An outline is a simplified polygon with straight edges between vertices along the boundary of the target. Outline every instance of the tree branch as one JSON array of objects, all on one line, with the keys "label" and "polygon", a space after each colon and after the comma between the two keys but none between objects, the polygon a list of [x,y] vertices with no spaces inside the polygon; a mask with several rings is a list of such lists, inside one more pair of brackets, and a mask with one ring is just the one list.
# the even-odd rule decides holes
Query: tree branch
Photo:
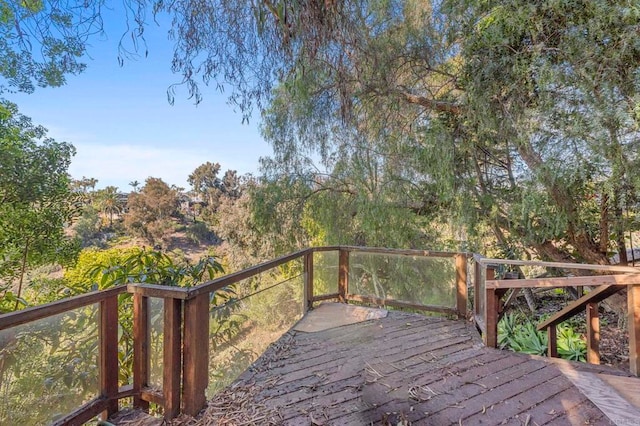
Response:
[{"label": "tree branch", "polygon": [[441,101],[413,94],[408,91],[406,87],[402,87],[395,92],[405,99],[409,103],[419,105],[436,112],[444,112],[456,115],[460,114],[462,109],[461,106],[453,102]]}]

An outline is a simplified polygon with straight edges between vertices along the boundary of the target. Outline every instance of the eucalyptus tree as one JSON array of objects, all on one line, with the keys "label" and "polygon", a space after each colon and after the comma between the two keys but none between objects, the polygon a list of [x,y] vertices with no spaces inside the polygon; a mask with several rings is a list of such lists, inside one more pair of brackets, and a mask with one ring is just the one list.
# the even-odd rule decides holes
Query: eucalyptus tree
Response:
[{"label": "eucalyptus tree", "polygon": [[[627,201],[631,202],[637,193],[638,116],[640,47],[637,30],[640,26],[639,8],[624,2],[597,1],[591,2],[509,2],[472,4],[477,18],[466,20],[463,34],[468,34],[463,51],[465,59],[465,84],[470,106],[468,116],[475,125],[471,128],[483,149],[495,154],[497,145],[502,148],[503,155],[498,155],[492,168],[511,178],[520,192],[509,190],[514,202],[494,219],[504,229],[517,229],[513,233],[551,258],[561,259],[568,255],[597,263],[607,263],[608,235],[615,230],[618,248],[624,252],[622,205]],[[491,192],[493,187],[480,188]],[[470,2],[459,7],[470,7]],[[514,187],[509,182],[504,187]]]},{"label": "eucalyptus tree", "polygon": [[187,181],[192,187],[194,192],[203,198],[212,209],[217,208],[219,193],[219,189],[221,186],[221,180],[218,176],[221,167],[219,163],[206,162],[197,167],[188,177]]},{"label": "eucalyptus tree", "polygon": [[173,218],[178,216],[179,199],[177,191],[159,178],[149,177],[139,192],[129,194],[126,207],[127,211],[124,215],[124,225],[131,234],[148,239],[151,243],[156,244],[166,239],[173,231]]},{"label": "eucalyptus tree", "polygon": [[[395,165],[395,170],[387,171],[387,176],[411,176],[410,181],[425,192],[411,195],[414,202],[422,201],[421,213],[430,207],[444,215],[453,213],[471,234],[490,228],[503,255],[514,255],[513,250],[533,251],[552,260],[578,259],[606,264],[610,232],[615,229],[618,246],[623,249],[621,203],[632,199],[637,190],[637,160],[638,38],[639,14],[625,2],[466,2],[404,2],[366,3],[366,7],[350,9],[353,24],[342,29],[340,43],[321,43],[325,57],[300,54],[297,72],[290,72],[275,93],[276,97],[266,115],[267,135],[285,163],[297,166],[305,162],[295,158],[314,149],[324,160],[340,155],[342,145],[336,129],[351,127],[360,135],[380,142],[368,150]],[[393,180],[400,191],[402,179]]]}]

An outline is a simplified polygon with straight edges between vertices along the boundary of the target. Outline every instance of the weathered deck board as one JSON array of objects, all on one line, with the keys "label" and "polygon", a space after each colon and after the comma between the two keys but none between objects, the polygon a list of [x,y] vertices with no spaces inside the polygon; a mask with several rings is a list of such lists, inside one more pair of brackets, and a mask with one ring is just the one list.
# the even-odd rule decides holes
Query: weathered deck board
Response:
[{"label": "weathered deck board", "polygon": [[[386,317],[310,333],[293,331],[286,334],[213,402],[221,400],[239,401],[238,394],[242,394],[242,407],[260,407],[274,425],[450,425],[552,425],[615,424],[609,419],[628,420],[625,416],[606,416],[601,409],[607,410],[606,405],[599,408],[561,371],[574,368],[586,374],[614,374],[612,369],[524,355],[484,347],[473,325],[462,321],[391,311]],[[205,413],[202,419],[187,424],[207,425],[236,424]],[[265,424],[264,420],[251,422],[244,419],[244,424]],[[598,385],[609,386],[601,380]]]},{"label": "weathered deck board", "polygon": [[290,332],[290,347],[277,359],[268,355],[269,365],[263,365],[261,359],[235,382],[242,386],[278,377],[275,385],[261,390],[254,399],[278,412],[283,425],[309,425],[313,421],[319,424],[338,425],[396,424],[403,420],[416,424],[444,425],[453,424],[577,424],[612,424],[560,371],[557,365],[523,355],[485,348],[471,325],[464,322],[390,311],[388,317],[312,333]]}]

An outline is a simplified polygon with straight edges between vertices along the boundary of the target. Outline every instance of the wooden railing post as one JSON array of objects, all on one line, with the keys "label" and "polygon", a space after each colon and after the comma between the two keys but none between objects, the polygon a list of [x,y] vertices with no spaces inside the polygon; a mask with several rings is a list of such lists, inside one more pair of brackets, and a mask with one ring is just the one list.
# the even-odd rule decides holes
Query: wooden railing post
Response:
[{"label": "wooden railing post", "polygon": [[134,351],[133,372],[134,407],[147,411],[149,408],[149,402],[141,399],[140,395],[142,389],[148,385],[149,363],[149,313],[148,298],[138,293],[133,293],[133,347]]},{"label": "wooden railing post", "polygon": [[486,288],[486,300],[485,304],[486,308],[485,323],[486,328],[485,335],[485,346],[490,347],[497,348],[497,334],[498,313],[499,299],[495,288]]},{"label": "wooden railing post", "polygon": [[163,385],[164,407],[164,417],[166,421],[174,418],[178,415],[180,410],[181,384],[181,373],[182,369],[181,356],[182,300],[168,297],[164,299],[164,337],[163,360]]},{"label": "wooden railing post", "polygon": [[184,322],[183,357],[183,410],[187,415],[196,416],[204,407],[206,403],[205,393],[208,383],[208,371],[209,305],[209,293],[204,293],[185,301]]},{"label": "wooden railing post", "polygon": [[483,297],[480,290],[480,283],[482,280],[482,267],[480,263],[477,259],[474,263],[474,312],[476,316],[484,314],[480,310],[480,298]]},{"label": "wooden railing post", "polygon": [[467,313],[467,255],[460,253],[455,255],[456,273],[456,306],[459,318],[465,318]]},{"label": "wooden railing post", "polygon": [[344,249],[339,249],[339,268],[338,285],[339,301],[346,304],[348,291],[349,269],[349,251]]},{"label": "wooden railing post", "polygon": [[600,325],[598,311],[598,303],[590,303],[586,305],[586,318],[587,340],[587,362],[593,364],[600,364],[599,344],[600,340]]},{"label": "wooden railing post", "polygon": [[636,376],[640,376],[640,284],[632,284],[627,287],[628,297],[628,317],[629,339],[629,349],[630,371]]},{"label": "wooden railing post", "polygon": [[313,300],[314,290],[313,286],[314,274],[314,268],[313,258],[314,254],[313,250],[308,250],[304,257],[304,262],[303,266],[304,270],[304,292],[303,311],[306,313],[308,310],[313,308]]},{"label": "wooden railing post", "polygon": [[118,389],[118,295],[114,295],[105,299],[100,302],[100,321],[99,344],[100,348],[99,361],[99,378],[100,382],[101,396],[108,399],[107,408],[102,414],[102,417],[105,421],[110,415],[115,414],[118,410],[118,401],[116,397]]},{"label": "wooden railing post", "polygon": [[547,338],[548,342],[547,355],[549,357],[558,358],[557,345],[557,325],[553,324],[547,327]]},{"label": "wooden railing post", "polygon": [[495,278],[495,266],[491,265],[493,266],[487,266],[486,271],[486,276],[485,280],[487,281],[496,279]]}]

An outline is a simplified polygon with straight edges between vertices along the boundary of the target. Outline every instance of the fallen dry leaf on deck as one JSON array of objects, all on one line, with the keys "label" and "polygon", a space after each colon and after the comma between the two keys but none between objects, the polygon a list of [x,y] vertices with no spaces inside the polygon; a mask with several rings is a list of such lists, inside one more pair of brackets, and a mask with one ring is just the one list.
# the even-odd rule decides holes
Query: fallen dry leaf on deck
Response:
[{"label": "fallen dry leaf on deck", "polygon": [[314,418],[313,414],[310,414],[309,417],[313,426],[324,426],[325,424],[325,422],[321,420]]}]

